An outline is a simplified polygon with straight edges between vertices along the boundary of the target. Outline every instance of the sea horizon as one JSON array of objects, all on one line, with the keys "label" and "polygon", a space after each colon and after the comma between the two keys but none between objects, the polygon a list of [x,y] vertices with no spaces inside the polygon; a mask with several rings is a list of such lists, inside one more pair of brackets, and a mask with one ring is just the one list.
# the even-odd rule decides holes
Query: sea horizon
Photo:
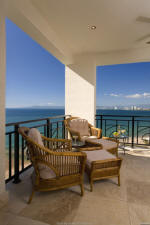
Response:
[{"label": "sea horizon", "polygon": [[[12,123],[30,120],[45,118],[58,116],[61,115],[65,115],[65,109],[64,107],[62,108],[6,108],[6,123]],[[128,110],[110,109],[96,109],[96,114],[107,115],[114,115],[118,116],[122,115],[127,116],[150,116],[150,111],[148,110]]]}]

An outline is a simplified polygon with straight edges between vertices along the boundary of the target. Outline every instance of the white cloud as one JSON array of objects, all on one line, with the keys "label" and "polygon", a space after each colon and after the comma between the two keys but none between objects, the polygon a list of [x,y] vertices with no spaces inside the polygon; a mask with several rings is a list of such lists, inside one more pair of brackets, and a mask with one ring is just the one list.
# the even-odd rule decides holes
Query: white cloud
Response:
[{"label": "white cloud", "polygon": [[117,97],[122,96],[120,94],[116,94],[112,93],[110,94],[103,94],[106,96]]},{"label": "white cloud", "polygon": [[150,98],[150,93],[146,93],[140,94],[136,93],[136,94],[131,95],[127,95],[124,97],[129,98]]},{"label": "white cloud", "polygon": [[43,103],[37,105],[39,106],[49,106],[54,104],[51,102],[47,103]]},{"label": "white cloud", "polygon": [[112,94],[114,93],[110,94],[110,96],[115,97],[119,97],[119,95],[117,94]]},{"label": "white cloud", "polygon": [[146,97],[150,97],[150,93],[144,93],[143,96]]},{"label": "white cloud", "polygon": [[118,97],[131,98],[135,99],[142,98],[150,98],[150,93],[145,92],[141,94],[137,93],[130,95],[115,94],[114,93],[108,94],[104,94],[105,96]]},{"label": "white cloud", "polygon": [[130,95],[124,96],[127,98],[141,98],[143,96],[140,94],[132,94],[134,95]]},{"label": "white cloud", "polygon": [[141,94],[138,93],[130,95],[115,94],[114,93],[108,94],[103,94],[106,96],[116,97],[131,98],[150,98],[150,93],[149,92],[145,92]]}]

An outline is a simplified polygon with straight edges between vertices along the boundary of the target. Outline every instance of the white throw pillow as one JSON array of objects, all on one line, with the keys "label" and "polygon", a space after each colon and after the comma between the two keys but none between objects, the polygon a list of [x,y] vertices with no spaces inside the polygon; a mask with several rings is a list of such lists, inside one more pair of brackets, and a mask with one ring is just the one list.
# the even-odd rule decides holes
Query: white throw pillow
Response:
[{"label": "white throw pillow", "polygon": [[40,145],[44,147],[44,146],[41,135],[38,129],[34,128],[31,128],[28,133],[28,137],[30,138],[35,142]]}]

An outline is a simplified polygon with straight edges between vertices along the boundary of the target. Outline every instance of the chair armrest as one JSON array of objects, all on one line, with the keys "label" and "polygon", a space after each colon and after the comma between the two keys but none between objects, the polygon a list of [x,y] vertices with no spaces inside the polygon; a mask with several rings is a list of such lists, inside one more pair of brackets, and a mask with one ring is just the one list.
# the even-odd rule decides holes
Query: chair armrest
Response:
[{"label": "chair armrest", "polygon": [[51,150],[56,151],[64,152],[65,151],[71,151],[72,147],[72,143],[71,140],[67,139],[60,139],[48,138],[44,136],[42,136],[42,139],[45,147]]},{"label": "chair armrest", "polygon": [[117,143],[118,145],[119,143],[119,141],[117,139],[108,137],[102,137],[102,139],[107,140],[109,140]]},{"label": "chair armrest", "polygon": [[101,137],[102,131],[101,129],[93,127],[89,127],[91,128],[91,132],[92,136],[97,136],[98,139]]}]

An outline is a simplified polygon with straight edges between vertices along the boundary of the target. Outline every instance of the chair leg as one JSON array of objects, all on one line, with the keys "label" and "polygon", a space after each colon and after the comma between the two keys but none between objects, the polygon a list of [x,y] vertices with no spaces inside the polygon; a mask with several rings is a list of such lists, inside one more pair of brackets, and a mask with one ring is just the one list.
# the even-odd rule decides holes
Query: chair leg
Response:
[{"label": "chair leg", "polygon": [[32,192],[29,198],[28,203],[29,205],[31,203],[34,193],[35,193],[34,189],[32,189]]},{"label": "chair leg", "polygon": [[118,186],[120,186],[120,174],[118,177]]},{"label": "chair leg", "polygon": [[85,195],[84,194],[84,187],[83,183],[80,184],[81,192],[81,196]]}]

